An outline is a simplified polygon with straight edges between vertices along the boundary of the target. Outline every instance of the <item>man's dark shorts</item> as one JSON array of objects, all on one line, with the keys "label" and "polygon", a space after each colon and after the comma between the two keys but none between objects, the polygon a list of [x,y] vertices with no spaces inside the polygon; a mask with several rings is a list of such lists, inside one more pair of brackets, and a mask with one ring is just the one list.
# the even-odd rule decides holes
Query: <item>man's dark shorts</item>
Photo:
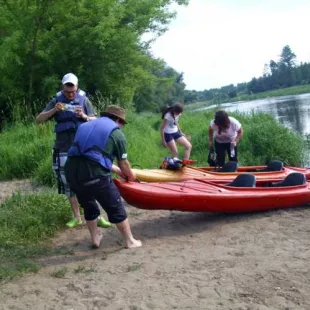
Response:
[{"label": "man's dark shorts", "polygon": [[119,191],[116,186],[111,176],[101,176],[96,179],[88,181],[81,183],[74,184],[70,183],[71,188],[73,189],[81,206],[83,207],[84,211],[84,215],[85,219],[89,221],[94,220],[100,215],[100,211],[97,202],[99,203],[106,212],[108,216],[109,222],[116,224],[124,221],[127,217],[126,211],[123,205]]},{"label": "man's dark shorts", "polygon": [[181,134],[178,130],[178,132],[172,133],[164,133],[165,142],[168,143],[173,140],[176,140],[183,136]]}]

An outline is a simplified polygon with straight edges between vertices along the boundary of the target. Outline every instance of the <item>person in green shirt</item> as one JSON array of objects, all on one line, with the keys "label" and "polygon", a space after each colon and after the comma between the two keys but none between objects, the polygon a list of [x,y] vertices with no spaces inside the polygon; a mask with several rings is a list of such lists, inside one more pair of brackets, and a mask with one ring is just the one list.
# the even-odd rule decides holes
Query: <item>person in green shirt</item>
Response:
[{"label": "person in green shirt", "polygon": [[[141,247],[142,243],[133,237],[125,209],[118,190],[112,179],[111,173],[114,172],[118,174],[129,181],[135,181],[135,177],[131,169],[131,165],[127,159],[127,154],[126,139],[123,133],[120,129],[126,124],[124,109],[114,105],[110,105],[102,115],[102,117],[79,126],[73,144],[68,152],[68,159],[65,165],[65,174],[71,189],[76,193],[78,201],[84,210],[84,216],[90,233],[93,246],[97,249],[100,245],[102,235],[98,229],[96,219],[100,214],[98,202],[107,214],[110,222],[115,224],[124,238],[124,247],[129,248]],[[118,166],[113,164],[113,159],[117,160]]]}]

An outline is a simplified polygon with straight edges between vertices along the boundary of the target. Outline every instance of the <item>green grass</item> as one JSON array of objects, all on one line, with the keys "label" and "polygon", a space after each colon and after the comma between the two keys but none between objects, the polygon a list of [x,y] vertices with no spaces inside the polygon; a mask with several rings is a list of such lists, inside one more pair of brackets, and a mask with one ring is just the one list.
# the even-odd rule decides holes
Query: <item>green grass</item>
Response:
[{"label": "green grass", "polygon": [[34,263],[34,258],[49,251],[45,241],[54,235],[56,231],[65,226],[66,219],[70,219],[71,213],[70,208],[65,198],[55,193],[47,192],[41,193],[22,195],[18,193],[14,194],[11,198],[4,202],[0,207],[0,280],[11,279],[26,272],[33,272],[38,270],[40,266]]},{"label": "green grass", "polygon": [[51,157],[52,147],[54,137],[53,132],[53,125],[50,123],[40,126],[33,124],[28,124],[26,125],[21,123],[10,127],[6,127],[1,134],[0,143],[0,157],[1,161],[0,170],[0,180],[5,180],[17,178],[27,178],[32,176],[34,172],[41,166],[42,162],[49,156]]},{"label": "green grass", "polygon": [[57,278],[64,278],[66,275],[68,271],[69,270],[65,267],[63,268],[62,268],[55,270],[49,274],[52,275],[50,276]]},{"label": "green grass", "polygon": [[[51,165],[52,146],[54,141],[53,124],[48,123],[41,125],[23,125],[19,124],[10,128],[6,128],[0,137],[0,156],[1,160],[0,173],[0,179],[5,180],[17,178],[32,178],[36,183],[51,186],[55,186],[55,180]],[[270,116],[262,113],[248,115],[237,113],[229,114],[241,121],[244,131],[244,137],[239,145],[239,157],[240,165],[264,164],[266,160],[275,159],[280,159],[291,165],[300,166],[304,164],[306,151],[303,137],[285,128]],[[161,122],[160,114],[146,114],[140,115],[128,113],[128,124],[122,129],[127,137],[128,149],[128,157],[133,167],[150,168],[158,168],[164,157],[170,155],[168,149],[162,147],[159,130]],[[214,109],[203,112],[184,112],[180,119],[180,125],[184,133],[191,135],[193,148],[191,158],[198,160],[197,165],[202,166],[207,165],[208,145],[208,126],[214,115]],[[183,157],[183,149],[179,148],[179,157]]]}]

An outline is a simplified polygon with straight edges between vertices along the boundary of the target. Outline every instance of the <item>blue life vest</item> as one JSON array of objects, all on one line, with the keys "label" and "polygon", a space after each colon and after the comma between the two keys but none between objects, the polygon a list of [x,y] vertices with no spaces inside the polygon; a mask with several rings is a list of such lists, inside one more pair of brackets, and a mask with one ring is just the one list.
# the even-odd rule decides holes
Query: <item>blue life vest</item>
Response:
[{"label": "blue life vest", "polygon": [[73,101],[69,101],[65,96],[62,90],[55,95],[56,103],[59,102],[66,104],[66,109],[62,111],[56,112],[54,117],[56,121],[55,130],[56,133],[62,132],[70,130],[76,130],[80,124],[85,123],[81,118],[76,116],[73,107],[80,106],[82,107],[84,113],[86,114],[85,106],[84,105],[86,94],[83,90],[78,90]]},{"label": "blue life vest", "polygon": [[119,129],[118,125],[114,121],[109,118],[105,117],[100,118],[83,124],[77,130],[73,144],[68,152],[68,157],[77,156],[84,156],[98,163],[103,167],[110,171],[112,167],[113,161],[113,157],[105,152],[106,145],[110,135],[115,129]]}]

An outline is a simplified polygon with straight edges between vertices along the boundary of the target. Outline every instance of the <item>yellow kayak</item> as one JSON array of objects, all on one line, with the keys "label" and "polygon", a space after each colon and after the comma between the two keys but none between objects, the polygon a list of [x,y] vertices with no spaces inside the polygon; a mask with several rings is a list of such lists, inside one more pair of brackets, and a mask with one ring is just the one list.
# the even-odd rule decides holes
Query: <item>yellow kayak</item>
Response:
[{"label": "yellow kayak", "polygon": [[230,182],[236,178],[236,176],[242,173],[248,173],[256,175],[256,181],[267,181],[272,180],[276,181],[283,180],[289,173],[296,172],[304,173],[309,180],[310,178],[310,169],[306,168],[292,167],[283,167],[278,171],[268,171],[268,166],[249,166],[239,167],[236,172],[216,172],[213,167],[203,167],[185,166],[182,168],[177,170],[157,169],[132,169],[137,180],[143,182],[174,182],[197,179],[202,179],[211,181]]}]

